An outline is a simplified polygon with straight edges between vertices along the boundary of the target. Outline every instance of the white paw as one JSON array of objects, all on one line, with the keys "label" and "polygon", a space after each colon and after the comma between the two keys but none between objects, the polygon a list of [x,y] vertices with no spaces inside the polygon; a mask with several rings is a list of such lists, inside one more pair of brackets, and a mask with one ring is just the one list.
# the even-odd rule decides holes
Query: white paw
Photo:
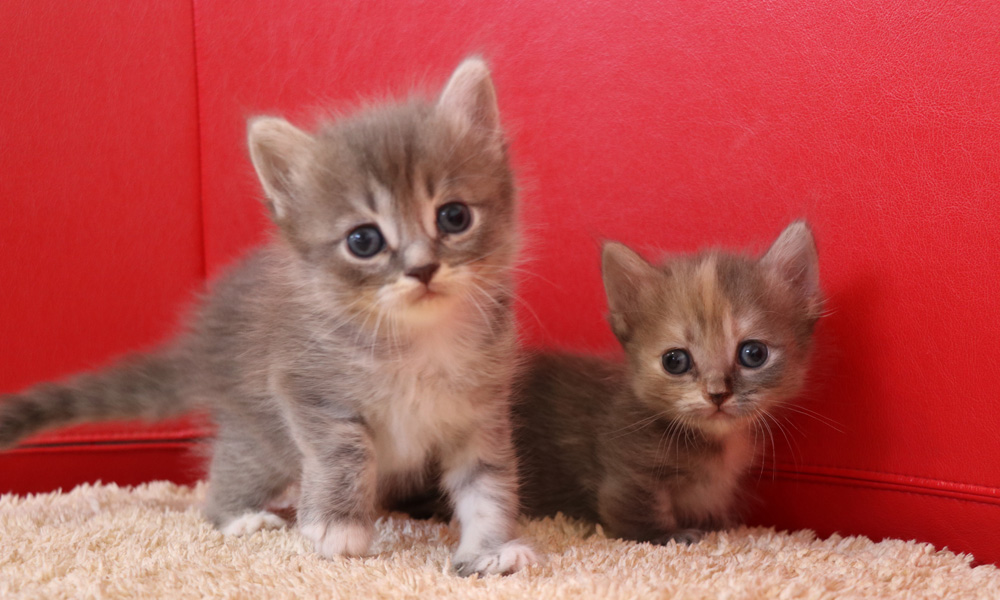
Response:
[{"label": "white paw", "polygon": [[373,531],[372,527],[354,523],[343,523],[331,522],[326,524],[320,523],[312,523],[300,525],[300,530],[303,536],[312,541],[316,552],[326,558],[332,558],[340,556],[361,556],[367,553],[371,542]]},{"label": "white paw", "polygon": [[287,524],[284,519],[270,512],[264,511],[253,513],[246,513],[230,521],[219,529],[225,535],[239,536],[252,534],[258,531],[270,529],[278,529],[286,526]]},{"label": "white paw", "polygon": [[672,542],[684,545],[689,545],[699,542],[704,536],[706,532],[696,529],[679,529],[653,540],[652,543],[662,545],[666,545]]},{"label": "white paw", "polygon": [[532,564],[538,564],[538,559],[531,547],[519,541],[515,540],[504,544],[495,550],[475,555],[463,554],[456,555],[454,559],[454,567],[457,573],[462,576],[498,574],[503,575],[511,574]]}]

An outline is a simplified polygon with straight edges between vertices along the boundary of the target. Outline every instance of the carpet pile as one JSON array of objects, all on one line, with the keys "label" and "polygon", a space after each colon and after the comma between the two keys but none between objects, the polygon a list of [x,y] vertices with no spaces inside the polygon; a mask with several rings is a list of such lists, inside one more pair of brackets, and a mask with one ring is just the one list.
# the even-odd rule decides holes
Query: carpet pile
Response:
[{"label": "carpet pile", "polygon": [[456,533],[447,524],[411,520],[395,514],[380,518],[372,556],[358,559],[323,560],[312,553],[306,541],[293,530],[264,531],[242,538],[226,538],[214,530],[200,514],[206,486],[184,487],[160,481],[130,489],[111,485],[83,485],[67,493],[0,497],[0,598],[418,598],[422,599],[701,598],[997,598],[1000,594],[1000,570],[990,565],[971,567],[971,558],[913,542],[836,537],[821,540],[808,531],[788,533],[749,527],[710,535],[692,546],[635,544],[606,538],[598,527],[560,518],[524,522],[524,532],[547,562],[507,577],[459,578],[449,573],[449,550],[456,542]]}]

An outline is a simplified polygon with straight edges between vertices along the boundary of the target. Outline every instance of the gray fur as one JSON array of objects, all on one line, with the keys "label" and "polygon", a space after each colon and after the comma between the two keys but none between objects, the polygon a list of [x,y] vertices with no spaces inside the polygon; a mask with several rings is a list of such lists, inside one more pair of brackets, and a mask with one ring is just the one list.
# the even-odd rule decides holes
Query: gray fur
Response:
[{"label": "gray fur", "polygon": [[[291,485],[299,483],[298,523],[323,556],[364,553],[379,503],[422,481],[424,473],[439,463],[446,472],[452,501],[477,508],[462,517],[463,535],[454,566],[462,574],[512,571],[533,560],[530,550],[515,543],[516,469],[510,441],[509,402],[516,338],[511,310],[511,265],[517,249],[515,192],[489,74],[484,62],[472,58],[459,67],[436,104],[419,101],[371,109],[308,134],[276,117],[251,121],[248,144],[279,234],[216,283],[187,331],[159,353],[137,357],[104,373],[83,375],[60,386],[39,386],[0,403],[0,448],[43,428],[74,422],[129,417],[156,419],[197,407],[208,408],[218,427],[211,464],[207,516],[219,528],[246,531],[241,517],[262,511]],[[435,228],[435,209],[457,199],[473,207],[473,226],[461,235],[443,235]],[[354,227],[375,223],[386,236],[386,250],[367,260],[348,252],[346,238]],[[404,274],[425,264],[442,265],[427,286]]]}]

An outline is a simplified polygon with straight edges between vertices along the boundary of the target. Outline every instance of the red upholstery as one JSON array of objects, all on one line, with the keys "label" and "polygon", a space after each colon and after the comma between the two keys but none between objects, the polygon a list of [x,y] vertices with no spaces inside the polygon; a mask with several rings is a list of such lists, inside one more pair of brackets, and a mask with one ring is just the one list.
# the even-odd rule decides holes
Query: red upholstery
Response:
[{"label": "red upholstery", "polygon": [[[982,562],[1000,562],[1000,545],[991,533],[1000,528],[1000,413],[993,405],[1000,378],[991,346],[999,335],[1000,288],[992,275],[1000,261],[996,198],[1000,190],[1000,51],[995,32],[1000,6],[912,3],[842,6],[799,0],[781,2],[669,3],[635,0],[588,7],[568,2],[481,2],[474,9],[435,2],[400,4],[299,1],[293,9],[258,0],[230,3],[131,3],[106,0],[100,11],[71,3],[0,9],[7,33],[0,41],[4,97],[0,114],[0,241],[0,391],[100,363],[120,351],[154,342],[168,332],[204,272],[215,273],[267,230],[243,142],[245,117],[262,112],[281,113],[308,127],[326,107],[341,110],[418,84],[432,91],[470,51],[490,58],[522,183],[529,262],[522,286],[524,335],[531,344],[602,350],[615,347],[606,326],[598,268],[598,241],[615,237],[653,254],[716,245],[762,249],[790,219],[806,216],[815,227],[830,312],[820,326],[814,376],[801,405],[820,416],[789,414],[785,434],[774,431],[774,450],[758,473],[752,522],[821,532],[914,538],[972,553]],[[87,429],[68,447],[51,437],[32,440],[46,448],[0,455],[1,490],[32,491],[87,479],[192,478],[191,462],[163,452],[172,440],[194,440],[205,431],[185,426],[174,431],[128,428],[130,445],[104,446],[97,461],[92,448],[123,428]]]}]

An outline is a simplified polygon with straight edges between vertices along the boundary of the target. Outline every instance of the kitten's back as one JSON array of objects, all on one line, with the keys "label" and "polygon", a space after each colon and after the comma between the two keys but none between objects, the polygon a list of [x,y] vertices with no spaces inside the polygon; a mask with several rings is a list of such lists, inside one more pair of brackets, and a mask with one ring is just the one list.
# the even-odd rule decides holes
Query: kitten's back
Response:
[{"label": "kitten's back", "polygon": [[596,519],[596,508],[590,500],[595,492],[601,472],[594,435],[602,430],[624,379],[624,365],[596,357],[559,353],[536,353],[526,354],[515,388],[513,411],[515,427],[515,441],[520,459],[522,506],[525,513],[535,516],[550,515],[560,511],[570,516],[592,520]]}]

